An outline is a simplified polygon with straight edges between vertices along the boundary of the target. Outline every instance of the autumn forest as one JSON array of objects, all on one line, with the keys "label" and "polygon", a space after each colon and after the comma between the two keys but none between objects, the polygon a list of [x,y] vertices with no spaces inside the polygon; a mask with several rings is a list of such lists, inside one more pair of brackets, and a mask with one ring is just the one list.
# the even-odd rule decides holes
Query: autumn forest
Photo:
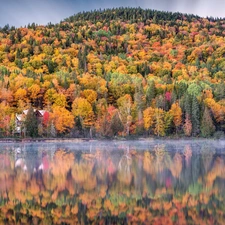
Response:
[{"label": "autumn forest", "polygon": [[[140,8],[119,8],[113,9],[79,13],[64,20],[57,24],[50,24],[43,26],[29,24],[25,27],[18,28],[6,26],[0,29],[0,137],[21,135],[35,137],[98,137],[160,136],[201,137],[223,137],[225,129],[225,30],[225,19],[203,18],[197,16],[178,13],[161,12],[154,10],[144,10]],[[24,110],[28,110],[27,115],[20,120],[22,128],[20,133],[16,134],[17,115],[21,115]],[[46,110],[40,122],[35,115],[35,110]]]}]

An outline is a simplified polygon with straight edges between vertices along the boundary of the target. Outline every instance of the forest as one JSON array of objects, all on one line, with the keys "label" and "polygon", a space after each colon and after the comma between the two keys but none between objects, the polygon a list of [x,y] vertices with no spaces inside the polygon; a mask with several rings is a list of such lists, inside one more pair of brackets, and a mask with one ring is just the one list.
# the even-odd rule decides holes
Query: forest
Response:
[{"label": "forest", "polygon": [[[25,135],[32,137],[94,137],[98,138],[119,136],[124,137],[162,137],[166,136],[193,137],[224,137],[225,125],[225,19],[213,18],[203,18],[193,15],[157,11],[148,9],[134,8],[116,8],[79,13],[56,24],[50,24],[43,26],[32,23],[20,28],[11,27],[7,25],[0,29],[0,136],[9,137]],[[22,128],[19,134],[15,132],[17,115],[22,114],[24,110],[28,110],[28,114],[22,118]],[[46,111],[41,121],[37,120],[34,113],[36,109]]]}]

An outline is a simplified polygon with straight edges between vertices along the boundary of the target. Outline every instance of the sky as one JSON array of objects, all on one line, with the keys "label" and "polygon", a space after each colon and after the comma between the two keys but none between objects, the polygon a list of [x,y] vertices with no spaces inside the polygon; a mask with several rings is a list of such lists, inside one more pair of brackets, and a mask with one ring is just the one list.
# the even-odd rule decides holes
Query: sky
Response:
[{"label": "sky", "polygon": [[18,27],[23,26],[33,22],[37,24],[45,25],[50,22],[57,23],[66,18],[75,14],[79,12],[92,10],[102,8],[100,9],[125,6],[147,8],[160,10],[167,11],[189,13],[205,17],[207,16],[220,17],[225,17],[225,0],[0,0],[0,28],[7,24]]}]

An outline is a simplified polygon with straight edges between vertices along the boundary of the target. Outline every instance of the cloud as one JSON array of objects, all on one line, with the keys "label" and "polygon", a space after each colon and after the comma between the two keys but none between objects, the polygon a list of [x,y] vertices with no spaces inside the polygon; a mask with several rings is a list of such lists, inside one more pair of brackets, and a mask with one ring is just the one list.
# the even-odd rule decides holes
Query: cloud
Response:
[{"label": "cloud", "polygon": [[225,5],[225,1],[221,0],[213,0],[215,1],[209,0],[156,0],[158,1],[150,0],[142,0],[144,1],[139,1],[140,6],[144,7],[145,8],[152,8],[165,11],[180,12],[194,14],[205,17],[207,16],[220,17],[225,17],[224,10]]}]

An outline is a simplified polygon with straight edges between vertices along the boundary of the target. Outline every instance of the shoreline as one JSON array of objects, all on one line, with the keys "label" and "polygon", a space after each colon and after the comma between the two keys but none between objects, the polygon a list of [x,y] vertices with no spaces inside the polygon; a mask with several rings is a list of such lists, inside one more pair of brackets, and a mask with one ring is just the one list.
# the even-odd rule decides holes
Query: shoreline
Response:
[{"label": "shoreline", "polygon": [[71,142],[75,143],[82,142],[86,142],[92,139],[78,138],[0,138],[0,143],[22,143],[41,142],[51,143],[58,142]]},{"label": "shoreline", "polygon": [[225,140],[225,139],[208,138],[196,137],[140,137],[124,138],[120,137],[122,138],[92,138],[94,139],[86,138],[0,138],[0,143],[40,143],[38,142],[53,143],[59,142],[76,143],[89,142],[98,141],[163,141],[163,140],[167,141],[171,140],[172,141],[198,141],[205,141],[209,140],[214,141],[218,141]]}]

